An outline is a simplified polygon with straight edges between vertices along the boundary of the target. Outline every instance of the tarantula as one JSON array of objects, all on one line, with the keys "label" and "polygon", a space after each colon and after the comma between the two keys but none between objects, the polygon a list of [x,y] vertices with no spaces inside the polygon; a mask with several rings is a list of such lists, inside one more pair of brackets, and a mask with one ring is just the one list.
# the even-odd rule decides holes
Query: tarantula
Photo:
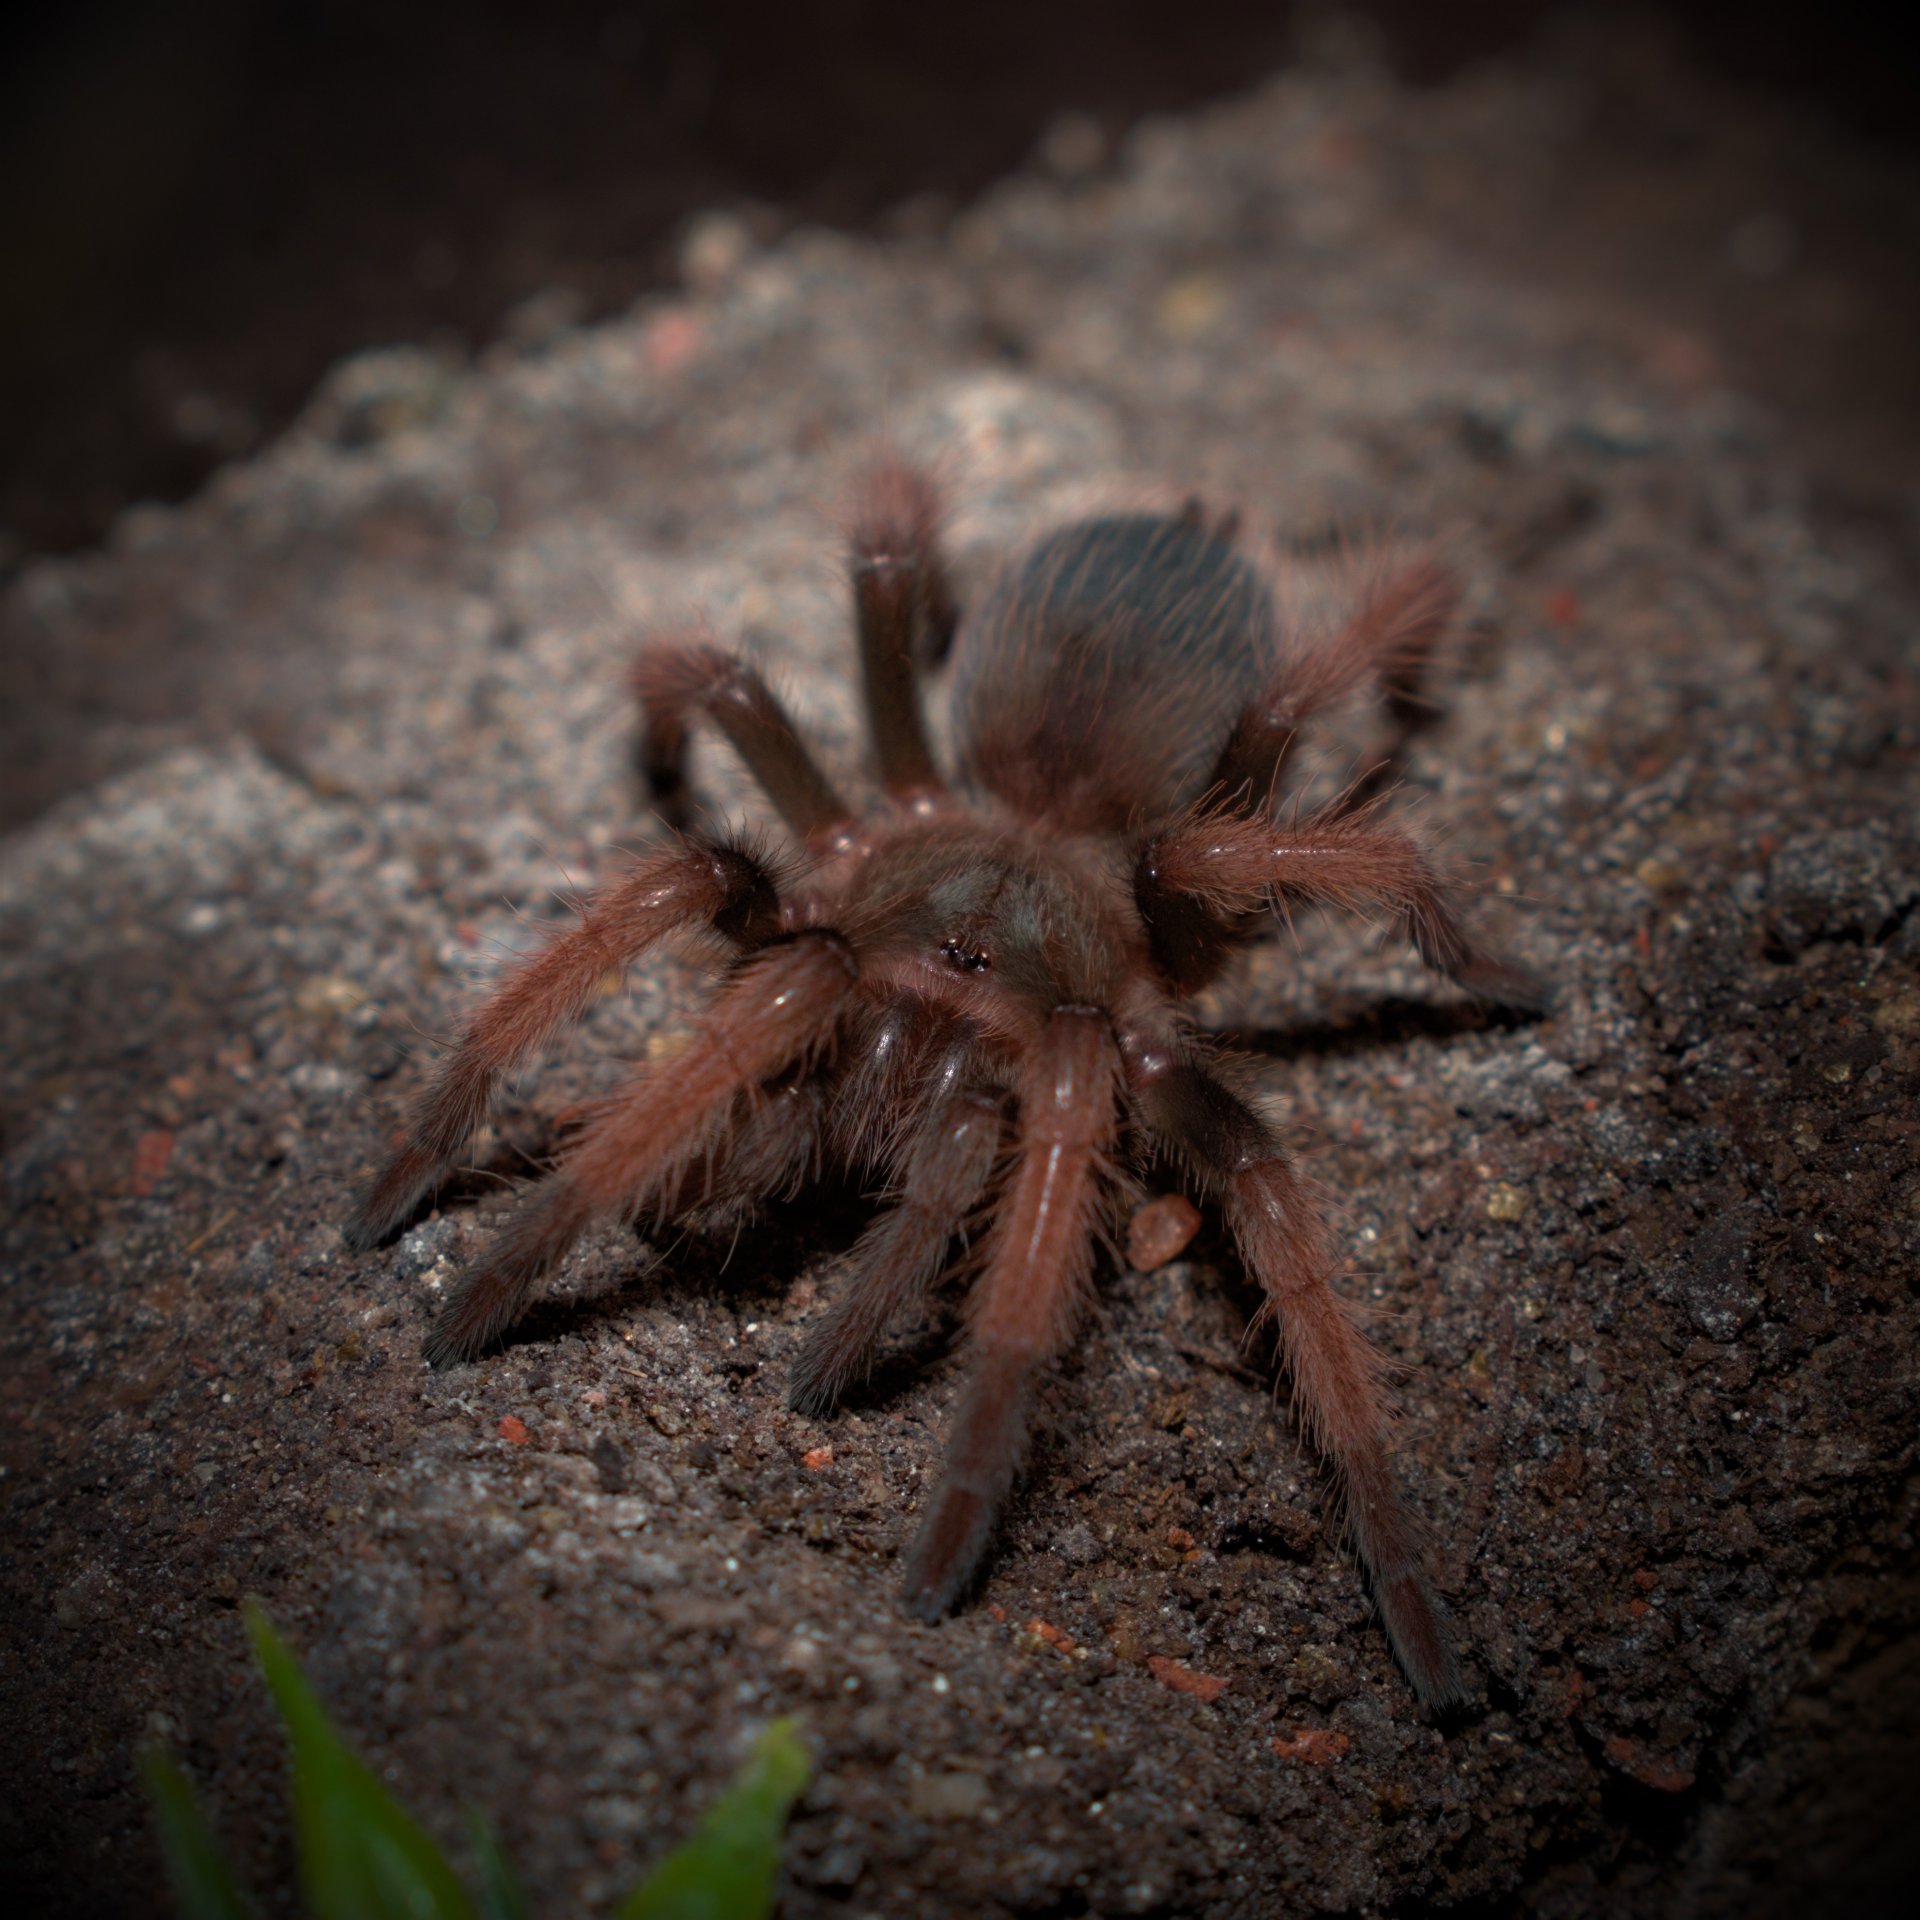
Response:
[{"label": "tarantula", "polygon": [[[939,500],[926,476],[888,457],[863,480],[850,528],[853,597],[868,722],[886,807],[862,812],[840,797],[759,675],[737,655],[684,635],[647,645],[636,669],[647,780],[674,835],[586,902],[581,919],[511,971],[472,1017],[348,1229],[355,1249],[381,1244],[407,1221],[485,1119],[501,1076],[582,1015],[604,979],[677,931],[718,935],[732,956],[690,1043],[604,1102],[467,1276],[426,1344],[432,1362],[468,1359],[504,1334],[539,1283],[597,1218],[674,1220],[751,1206],[828,1160],[884,1177],[892,1200],[853,1247],[842,1289],[803,1340],[790,1381],[794,1406],[824,1412],[868,1365],[888,1324],[936,1283],[972,1223],[969,1367],[940,1480],[906,1558],[905,1607],[928,1622],[950,1610],[975,1574],[1021,1458],[1031,1387],[1071,1338],[1132,1165],[1164,1156],[1217,1202],[1273,1317],[1302,1422],[1335,1472],[1348,1526],[1402,1667],[1426,1704],[1459,1697],[1457,1655],[1388,1460],[1383,1364],[1330,1280],[1339,1262],[1308,1187],[1220,1043],[1197,1035],[1181,1007],[1279,916],[1318,905],[1387,911],[1426,963],[1487,1001],[1537,1005],[1536,981],[1467,936],[1454,893],[1409,833],[1351,797],[1303,814],[1276,803],[1290,745],[1308,720],[1352,696],[1415,679],[1455,605],[1452,577],[1429,557],[1374,569],[1343,624],[1313,642],[1288,633],[1272,581],[1200,507],[1083,519],[1040,538],[961,615],[938,540]],[[745,840],[685,832],[687,723],[702,716],[729,740],[808,857],[793,875]],[[960,779],[949,784],[929,747],[917,677],[951,652]]]}]

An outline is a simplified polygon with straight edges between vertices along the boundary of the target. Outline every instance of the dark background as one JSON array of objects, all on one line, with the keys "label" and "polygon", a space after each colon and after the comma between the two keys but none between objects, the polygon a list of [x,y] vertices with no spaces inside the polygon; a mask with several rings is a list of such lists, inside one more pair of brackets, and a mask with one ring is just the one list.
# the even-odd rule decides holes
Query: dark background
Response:
[{"label": "dark background", "polygon": [[[363,346],[435,338],[478,349],[534,294],[571,294],[571,317],[597,318],[674,275],[676,234],[698,209],[747,204],[769,232],[798,221],[870,225],[912,201],[927,221],[1024,160],[1055,116],[1078,109],[1115,134],[1135,118],[1239,90],[1287,61],[1330,10],[1272,0],[974,0],[966,6],[907,7],[875,1],[550,0],[539,7],[481,0],[95,0],[15,17],[0,48],[0,206],[8,263],[0,281],[0,569],[34,553],[92,545],[128,503],[183,498],[216,466],[282,429],[330,362]],[[1704,68],[1798,98],[1872,141],[1911,144],[1910,88],[1891,25],[1857,8],[1757,8],[1730,0],[1682,0],[1654,12]],[[1378,0],[1365,10],[1403,76],[1432,80],[1552,27],[1557,10],[1534,0]]]}]

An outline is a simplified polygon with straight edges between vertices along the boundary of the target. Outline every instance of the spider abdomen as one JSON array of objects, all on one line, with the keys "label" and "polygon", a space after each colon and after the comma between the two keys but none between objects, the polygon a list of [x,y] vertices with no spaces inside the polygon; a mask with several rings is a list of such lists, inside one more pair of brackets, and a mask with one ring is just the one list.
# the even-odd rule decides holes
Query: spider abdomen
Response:
[{"label": "spider abdomen", "polygon": [[1167,813],[1197,795],[1239,710],[1271,668],[1277,619],[1272,595],[1250,562],[1196,515],[1135,514],[1078,521],[1044,538],[995,583],[961,625],[954,660],[954,708],[966,770],[975,782],[1022,813],[1083,833],[1121,833],[1145,811]]}]

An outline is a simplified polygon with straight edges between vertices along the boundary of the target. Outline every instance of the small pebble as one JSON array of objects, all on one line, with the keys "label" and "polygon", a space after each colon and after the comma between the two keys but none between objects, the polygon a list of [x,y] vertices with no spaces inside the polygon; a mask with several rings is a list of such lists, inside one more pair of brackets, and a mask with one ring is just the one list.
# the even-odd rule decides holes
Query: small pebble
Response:
[{"label": "small pebble", "polygon": [[987,1782],[975,1773],[957,1772],[923,1775],[912,1783],[908,1797],[908,1813],[915,1818],[951,1820],[975,1818],[986,1808],[991,1796]]},{"label": "small pebble", "polygon": [[1178,1256],[1192,1241],[1202,1221],[1197,1209],[1182,1195],[1163,1195],[1145,1204],[1133,1216],[1128,1228],[1127,1251],[1128,1262],[1136,1271],[1149,1272]]},{"label": "small pebble", "polygon": [[1189,1668],[1166,1656],[1150,1656],[1147,1664],[1152,1675],[1158,1683],[1172,1691],[1189,1695],[1209,1704],[1217,1700],[1230,1684],[1227,1678],[1205,1674]]},{"label": "small pebble", "polygon": [[1529,1198],[1524,1190],[1512,1184],[1501,1182],[1489,1187],[1486,1202],[1486,1213],[1488,1218],[1497,1222],[1512,1223],[1523,1219],[1529,1210]]}]

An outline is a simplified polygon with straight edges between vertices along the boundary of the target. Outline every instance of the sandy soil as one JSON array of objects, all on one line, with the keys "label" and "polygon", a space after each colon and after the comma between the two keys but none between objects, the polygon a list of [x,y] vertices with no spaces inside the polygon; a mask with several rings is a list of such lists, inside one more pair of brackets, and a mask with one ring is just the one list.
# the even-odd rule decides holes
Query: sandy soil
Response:
[{"label": "sandy soil", "polygon": [[[4,976],[6,1855],[39,1913],[150,1912],[154,1864],[131,1757],[158,1736],[186,1759],[254,1880],[292,1904],[278,1736],[245,1655],[237,1601],[260,1594],[355,1737],[451,1845],[467,1803],[493,1810],[547,1911],[593,1910],[687,1825],[770,1714],[802,1712],[820,1767],[791,1835],[788,1915],[1869,1912],[1909,1875],[1920,1587],[1914,1576],[1920,945],[1911,443],[1889,360],[1903,175],[1625,42],[1402,92],[1364,61],[1328,63],[997,190],[947,230],[877,242],[807,232],[764,254],[724,220],[702,233],[683,292],[470,366],[404,350],[345,363],[295,430],[182,509],[129,514],[104,553],[31,567],[7,588],[8,760],[71,796],[0,846]],[[1470,582],[1467,645],[1447,711],[1413,743],[1404,800],[1479,868],[1487,916],[1559,991],[1546,1020],[1489,1021],[1362,932],[1319,924],[1264,952],[1206,1010],[1269,1052],[1405,1378],[1401,1453],[1471,1651],[1476,1703],[1436,1725],[1415,1710],[1246,1323],[1251,1300],[1217,1231],[1168,1268],[1108,1275],[976,1604],[935,1630],[896,1612],[896,1562],[956,1388],[942,1324],[920,1329],[851,1411],[820,1422],[784,1410],[784,1367],[866,1211],[858,1193],[808,1194],[732,1247],[597,1238],[497,1359],[435,1375],[418,1358],[426,1318],[570,1103],[613,1082],[697,1002],[698,970],[662,960],[516,1093],[483,1173],[386,1252],[343,1252],[344,1209],[478,985],[641,836],[621,675],[636,631],[698,606],[767,661],[842,766],[857,750],[832,503],[879,427],[945,463],[962,579],[1048,519],[1149,487],[1198,488],[1296,551],[1369,525],[1437,534]],[[717,808],[741,809],[745,782],[717,749],[700,768]]]}]

